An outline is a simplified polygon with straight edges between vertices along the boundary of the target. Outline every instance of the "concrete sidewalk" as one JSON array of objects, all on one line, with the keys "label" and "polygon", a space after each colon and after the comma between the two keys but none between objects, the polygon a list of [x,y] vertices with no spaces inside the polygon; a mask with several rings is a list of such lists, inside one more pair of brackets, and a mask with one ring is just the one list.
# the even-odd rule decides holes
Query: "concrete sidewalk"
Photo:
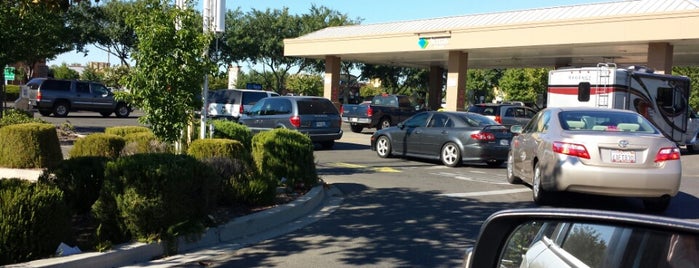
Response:
[{"label": "concrete sidewalk", "polygon": [[[340,194],[339,190],[325,185],[313,187],[307,194],[288,204],[238,218],[224,225],[207,229],[198,240],[189,242],[182,238],[179,239],[178,252],[183,253],[200,251],[223,244],[228,245],[242,245],[253,243],[260,239],[266,239],[282,234],[286,231],[294,231],[287,225],[294,224],[299,227],[299,222],[304,222],[304,217],[318,211],[324,203],[333,198],[337,199]],[[133,243],[118,246],[111,250],[103,253],[95,252],[38,260],[30,262],[10,265],[6,267],[119,267],[134,265],[138,267],[149,266],[160,266],[165,267],[172,266],[172,257],[163,262],[168,264],[159,263],[157,259],[163,256],[164,252],[162,243],[145,244],[141,243]],[[196,259],[197,254],[193,255],[176,255],[183,259],[178,262],[185,262],[191,259]],[[285,230],[278,230],[281,226]],[[150,261],[154,263],[145,264]]]}]

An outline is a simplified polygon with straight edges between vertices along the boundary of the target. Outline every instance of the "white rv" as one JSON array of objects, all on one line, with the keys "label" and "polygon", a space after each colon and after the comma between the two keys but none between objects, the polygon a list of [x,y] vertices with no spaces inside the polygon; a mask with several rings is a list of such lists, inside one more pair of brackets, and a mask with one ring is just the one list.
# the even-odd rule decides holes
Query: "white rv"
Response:
[{"label": "white rv", "polygon": [[548,80],[547,107],[567,107],[574,106],[603,107],[636,111],[645,117],[661,130],[665,136],[691,151],[699,148],[695,146],[699,129],[699,120],[689,106],[690,79],[686,77],[660,74],[655,74],[652,70],[633,67],[625,68],[617,68],[616,64],[610,63],[601,63],[595,67],[573,68],[564,68],[550,71]]}]

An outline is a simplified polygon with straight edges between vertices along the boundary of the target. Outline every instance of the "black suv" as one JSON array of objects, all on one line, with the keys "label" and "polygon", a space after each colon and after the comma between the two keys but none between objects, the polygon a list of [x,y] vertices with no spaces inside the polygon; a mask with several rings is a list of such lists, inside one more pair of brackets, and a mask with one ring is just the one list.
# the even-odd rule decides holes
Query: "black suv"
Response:
[{"label": "black suv", "polygon": [[512,103],[479,103],[481,104],[476,104],[469,107],[468,112],[471,112],[480,114],[490,118],[503,125],[519,125],[524,126],[533,118],[537,111],[529,107],[520,104]]},{"label": "black suv", "polygon": [[43,116],[48,116],[52,114],[58,117],[66,117],[70,111],[88,111],[99,112],[102,116],[107,117],[114,113],[121,118],[128,117],[132,109],[126,102],[114,100],[114,95],[107,87],[98,82],[74,80],[67,80],[44,78],[34,78],[24,85],[22,91],[26,90],[29,97],[29,103],[30,107],[36,109]]},{"label": "black suv", "polygon": [[277,97],[269,97],[261,99],[251,108],[243,114],[239,121],[240,123],[249,127],[253,133],[278,128],[285,128],[299,131],[308,135],[313,142],[320,143],[323,148],[330,149],[333,147],[335,141],[341,138],[343,134],[341,127],[341,117],[335,105],[329,100],[323,97],[301,96],[279,96]]}]

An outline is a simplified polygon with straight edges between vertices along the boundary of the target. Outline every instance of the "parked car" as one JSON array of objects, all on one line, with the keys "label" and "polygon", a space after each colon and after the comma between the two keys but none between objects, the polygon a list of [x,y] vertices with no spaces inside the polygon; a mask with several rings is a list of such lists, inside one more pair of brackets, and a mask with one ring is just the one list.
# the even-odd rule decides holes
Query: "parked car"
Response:
[{"label": "parked car", "polygon": [[451,167],[459,166],[465,161],[477,161],[484,162],[491,166],[499,166],[506,160],[510,142],[513,136],[507,127],[503,126],[488,118],[478,114],[465,112],[454,112],[424,111],[413,116],[393,127],[386,128],[376,131],[371,138],[371,149],[377,152],[378,156],[384,158],[392,156],[407,157],[414,157],[439,160],[445,165]]},{"label": "parked car", "polygon": [[250,108],[261,99],[266,97],[279,96],[276,92],[258,90],[242,89],[219,89],[221,90],[209,91],[208,97],[207,112],[209,117],[219,119],[226,119],[236,121],[240,118],[244,111]]},{"label": "parked car", "polygon": [[488,117],[503,125],[526,125],[532,117],[536,114],[536,110],[519,103],[482,103],[473,105],[468,108],[468,111],[480,114]]},{"label": "parked car", "polygon": [[88,111],[99,112],[102,116],[107,117],[114,113],[119,118],[128,117],[132,111],[132,107],[124,101],[119,101],[114,99],[114,94],[105,86],[98,82],[75,80],[68,80],[44,78],[33,78],[23,86],[23,95],[28,96],[28,100],[30,108],[35,109],[43,116],[48,116],[52,114],[58,117],[64,117],[68,115],[70,111]]},{"label": "parked car", "polygon": [[699,224],[689,221],[652,215],[582,209],[540,208],[529,208],[500,211],[490,216],[484,223],[474,246],[465,250],[464,267],[542,268],[593,267],[655,267],[664,268],[699,267]]},{"label": "parked car", "polygon": [[341,129],[341,119],[338,111],[334,104],[329,100],[323,97],[303,96],[280,96],[278,97],[269,97],[260,100],[246,112],[240,119],[240,123],[249,127],[253,133],[278,128],[285,128],[297,130],[309,136],[313,142],[320,143],[324,149],[330,149],[334,146],[334,142],[342,137],[343,133]]},{"label": "parked car", "polygon": [[373,97],[371,101],[358,104],[343,104],[341,107],[341,114],[343,122],[350,124],[351,132],[359,133],[365,128],[375,128],[378,130],[392,126],[394,126],[400,122],[417,113],[424,110],[424,107],[411,104],[409,97],[404,95],[382,94]]},{"label": "parked car", "polygon": [[666,210],[672,196],[676,195],[680,187],[681,170],[680,151],[676,144],[665,137],[651,123],[638,113],[624,110],[588,107],[574,107],[572,108],[547,108],[536,115],[523,129],[519,126],[513,126],[513,132],[519,134],[513,139],[507,165],[507,180],[511,183],[526,182],[532,184],[533,200],[540,205],[552,202],[550,192],[566,191],[613,196],[642,197],[645,207],[656,212]]}]

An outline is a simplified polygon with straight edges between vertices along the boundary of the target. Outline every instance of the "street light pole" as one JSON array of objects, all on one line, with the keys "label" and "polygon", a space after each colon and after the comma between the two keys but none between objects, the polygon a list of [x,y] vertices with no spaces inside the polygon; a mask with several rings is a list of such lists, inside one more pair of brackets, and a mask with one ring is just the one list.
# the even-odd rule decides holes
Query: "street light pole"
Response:
[{"label": "street light pole", "polygon": [[[204,33],[208,33],[212,32],[217,33],[223,32],[225,28],[225,24],[224,20],[225,16],[225,0],[204,0],[203,7],[203,29]],[[204,75],[204,80],[202,92],[202,102],[203,104],[201,112],[200,125],[200,138],[204,139],[206,135],[206,120],[208,116],[207,108],[209,84],[208,77],[208,73]],[[206,45],[204,53],[204,60],[210,60],[208,54],[209,44]]]}]

